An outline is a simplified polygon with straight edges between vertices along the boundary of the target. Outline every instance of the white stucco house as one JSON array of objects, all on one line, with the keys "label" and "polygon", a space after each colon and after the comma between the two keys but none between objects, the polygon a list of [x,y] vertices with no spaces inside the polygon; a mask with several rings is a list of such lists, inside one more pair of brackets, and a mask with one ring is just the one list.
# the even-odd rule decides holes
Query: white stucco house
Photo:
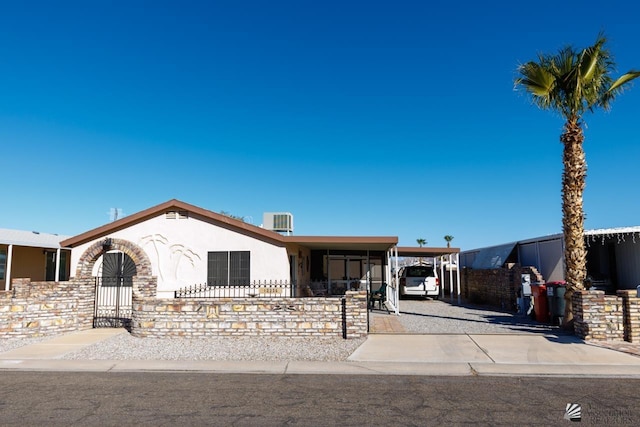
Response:
[{"label": "white stucco house", "polygon": [[293,296],[302,296],[304,292],[320,290],[331,295],[343,293],[348,289],[360,289],[375,288],[384,282],[390,282],[391,269],[388,261],[397,254],[397,237],[299,236],[281,234],[211,211],[174,199],[59,242],[62,247],[71,249],[70,271],[72,277],[76,275],[83,256],[88,249],[100,243],[105,251],[93,268],[93,275],[97,277],[136,276],[136,267],[124,251],[112,248],[112,242],[126,242],[132,248],[142,250],[149,259],[153,276],[157,277],[158,297],[172,298],[177,289],[197,285],[244,285],[257,282],[284,282],[293,284]]}]

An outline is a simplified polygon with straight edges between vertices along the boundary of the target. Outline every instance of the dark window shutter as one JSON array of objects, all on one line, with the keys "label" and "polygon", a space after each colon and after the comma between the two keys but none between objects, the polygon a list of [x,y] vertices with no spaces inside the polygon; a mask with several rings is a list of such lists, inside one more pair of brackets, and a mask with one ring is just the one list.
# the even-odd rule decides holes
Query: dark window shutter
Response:
[{"label": "dark window shutter", "polygon": [[250,251],[235,251],[230,253],[230,284],[235,285],[246,285],[250,284]]},{"label": "dark window shutter", "polygon": [[207,284],[214,286],[223,286],[228,285],[228,252],[224,251],[225,252],[208,252],[208,265]]}]

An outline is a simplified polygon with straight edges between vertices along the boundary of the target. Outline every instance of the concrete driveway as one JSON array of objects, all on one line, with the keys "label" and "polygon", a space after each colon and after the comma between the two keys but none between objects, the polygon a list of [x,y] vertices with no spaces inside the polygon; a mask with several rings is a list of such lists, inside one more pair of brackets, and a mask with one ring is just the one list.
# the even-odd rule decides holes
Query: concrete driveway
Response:
[{"label": "concrete driveway", "polygon": [[469,363],[477,374],[503,374],[508,371],[514,374],[596,375],[621,374],[638,375],[640,371],[640,344],[621,341],[584,341],[556,326],[538,323],[527,316],[469,304],[458,304],[445,300],[414,300],[400,300],[400,317],[376,309],[370,312],[370,334],[366,342],[350,357],[349,361],[364,361],[373,363],[382,360],[406,363],[410,366],[418,362],[440,363],[445,372],[454,375],[462,361]]}]

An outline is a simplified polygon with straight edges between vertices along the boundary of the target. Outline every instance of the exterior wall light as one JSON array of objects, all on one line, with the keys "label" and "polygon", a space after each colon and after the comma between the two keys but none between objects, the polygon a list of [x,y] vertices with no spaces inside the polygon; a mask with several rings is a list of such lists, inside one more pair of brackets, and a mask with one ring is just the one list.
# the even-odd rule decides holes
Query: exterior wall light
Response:
[{"label": "exterior wall light", "polygon": [[106,238],[102,243],[103,251],[107,251],[111,248],[112,244],[112,239],[110,238]]}]

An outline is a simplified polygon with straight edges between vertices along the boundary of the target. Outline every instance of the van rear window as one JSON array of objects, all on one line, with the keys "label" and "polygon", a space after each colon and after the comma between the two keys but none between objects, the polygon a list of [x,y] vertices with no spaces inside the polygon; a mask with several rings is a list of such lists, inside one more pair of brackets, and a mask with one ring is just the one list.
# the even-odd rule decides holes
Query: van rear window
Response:
[{"label": "van rear window", "polygon": [[427,277],[434,276],[434,272],[433,267],[421,266],[417,267],[408,267],[407,270],[406,277]]}]

